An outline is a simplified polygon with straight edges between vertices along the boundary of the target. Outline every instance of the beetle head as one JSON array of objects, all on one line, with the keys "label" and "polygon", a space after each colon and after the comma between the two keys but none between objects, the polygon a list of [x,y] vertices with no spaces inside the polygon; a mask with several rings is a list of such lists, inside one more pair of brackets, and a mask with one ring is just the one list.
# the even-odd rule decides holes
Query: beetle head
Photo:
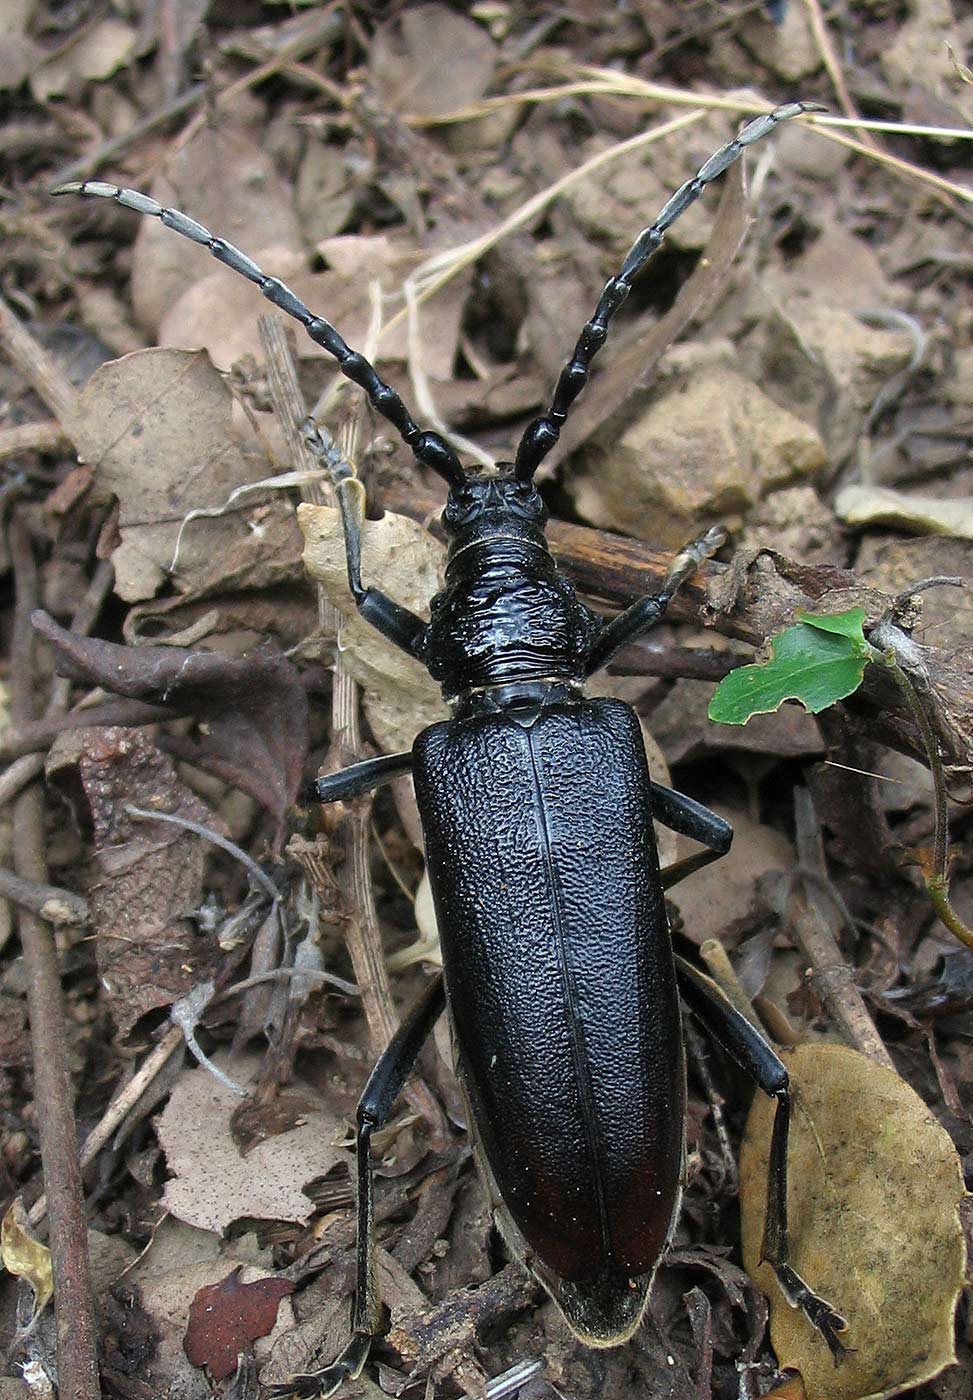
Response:
[{"label": "beetle head", "polygon": [[547,520],[546,507],[533,482],[520,480],[514,475],[512,463],[499,463],[497,468],[466,476],[463,482],[452,485],[442,517],[442,524],[454,543],[466,543],[499,535],[521,535],[532,540],[542,533]]}]

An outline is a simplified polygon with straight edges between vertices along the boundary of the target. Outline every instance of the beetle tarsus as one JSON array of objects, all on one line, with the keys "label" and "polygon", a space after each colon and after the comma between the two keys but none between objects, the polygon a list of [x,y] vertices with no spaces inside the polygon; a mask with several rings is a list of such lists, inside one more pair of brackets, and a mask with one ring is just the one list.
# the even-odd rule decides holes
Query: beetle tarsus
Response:
[{"label": "beetle tarsus", "polygon": [[297,1400],[326,1400],[335,1395],[346,1382],[357,1379],[361,1373],[368,1356],[373,1339],[370,1334],[356,1332],[344,1350],[334,1362],[320,1371],[294,1375],[284,1382],[264,1387],[268,1395],[275,1397],[293,1397]]},{"label": "beetle tarsus", "polygon": [[848,1331],[846,1319],[824,1299],[814,1293],[799,1274],[787,1262],[771,1264],[780,1287],[790,1305],[800,1310],[825,1341],[837,1366],[850,1353],[838,1334]]}]

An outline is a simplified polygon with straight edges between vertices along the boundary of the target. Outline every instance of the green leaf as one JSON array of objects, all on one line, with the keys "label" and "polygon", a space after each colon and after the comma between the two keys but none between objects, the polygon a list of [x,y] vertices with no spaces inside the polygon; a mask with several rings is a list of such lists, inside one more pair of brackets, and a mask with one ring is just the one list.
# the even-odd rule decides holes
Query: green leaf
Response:
[{"label": "green leaf", "polygon": [[707,713],[713,721],[729,724],[743,724],[755,714],[776,711],[785,700],[796,699],[811,713],[817,713],[857,690],[872,652],[861,629],[866,613],[859,607],[842,614],[823,616],[800,613],[801,621],[772,639],[770,661],[738,668],[723,679],[714,694]]},{"label": "green leaf", "polygon": [[868,645],[863,632],[863,625],[866,614],[864,608],[856,607],[843,613],[828,615],[822,615],[800,612],[797,615],[800,621],[825,632],[845,637],[853,641],[864,651],[868,652]]}]

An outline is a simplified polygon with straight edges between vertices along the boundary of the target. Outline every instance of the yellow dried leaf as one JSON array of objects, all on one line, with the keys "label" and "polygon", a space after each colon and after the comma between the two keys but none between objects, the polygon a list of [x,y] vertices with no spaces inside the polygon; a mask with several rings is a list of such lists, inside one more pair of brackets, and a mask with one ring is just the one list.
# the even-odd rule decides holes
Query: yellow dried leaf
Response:
[{"label": "yellow dried leaf", "polygon": [[[386,753],[409,748],[420,729],[449,716],[438,687],[421,664],[403,653],[359,616],[348,587],[344,540],[338,510],[329,507],[304,504],[298,507],[298,521],[305,538],[304,563],[308,573],[322,585],[330,601],[344,615],[337,644],[345,667],[365,692],[365,710],[374,735]],[[440,586],[445,550],[419,524],[406,517],[388,512],[378,521],[365,520],[362,532],[362,575],[365,586],[376,586],[420,616],[428,617],[430,599]]]},{"label": "yellow dried leaf", "polygon": [[50,1251],[32,1235],[24,1206],[19,1197],[14,1199],[4,1216],[0,1228],[0,1256],[9,1273],[26,1279],[32,1287],[35,1297],[35,1315],[41,1313],[53,1294],[52,1264]]},{"label": "yellow dried leaf", "polygon": [[965,1194],[959,1160],[949,1136],[917,1094],[894,1073],[844,1046],[814,1043],[783,1054],[795,1096],[789,1159],[790,1261],[814,1291],[828,1299],[847,1319],[849,1355],[836,1367],[825,1343],[800,1312],[788,1305],[768,1264],[759,1262],[765,1208],[768,1152],[774,1105],[760,1093],[755,1096],[741,1153],[741,1202],[743,1248],[745,1267],[769,1298],[772,1341],[780,1366],[801,1373],[809,1400],[879,1400],[930,1379],[955,1360],[953,1316],[964,1278],[965,1244],[957,1207]]}]

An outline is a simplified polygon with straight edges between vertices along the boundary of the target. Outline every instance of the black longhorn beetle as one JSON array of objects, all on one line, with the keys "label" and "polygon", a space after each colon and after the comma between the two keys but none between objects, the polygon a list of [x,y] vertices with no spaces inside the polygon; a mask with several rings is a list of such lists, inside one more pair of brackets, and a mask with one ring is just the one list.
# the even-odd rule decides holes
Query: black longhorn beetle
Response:
[{"label": "black longhorn beetle", "polygon": [[[549,408],[526,428],[512,463],[467,473],[444,436],[418,428],[399,395],[335,329],[234,246],[142,193],[95,181],[62,185],[53,192],[100,196],[162,221],[253,282],[274,305],[298,320],[397,431],[419,462],[441,474],[450,489],[441,522],[449,540],[444,589],[432,600],[428,624],[361,579],[360,526],[350,476],[337,480],[351,592],[363,618],[424,666],[441,685],[453,717],[420,733],[411,752],[368,759],[313,785],[319,802],[349,799],[407,771],[414,777],[442,943],[443,969],[407,1016],[368,1079],[357,1114],[358,1246],[354,1330],[349,1344],[330,1366],[270,1388],[275,1393],[326,1398],[361,1371],[382,1322],[373,1240],[371,1136],[386,1120],[421,1047],[448,1001],[462,1082],[471,1108],[478,1159],[491,1192],[498,1226],[509,1246],[548,1290],[574,1333],[590,1346],[618,1346],[637,1329],[677,1215],[684,1153],[685,1073],[679,999],[775,1103],[763,1252],[789,1301],[803,1310],[839,1361],[845,1321],[788,1263],[787,1149],[791,1102],[786,1069],[772,1048],[709,980],[672,952],[664,889],[728,851],[732,829],[704,806],[651,780],[636,714],[620,700],[584,696],[585,680],[660,620],[675,592],[726,538],[713,528],[676,556],[660,588],[606,623],[586,607],[552,561],[545,537],[546,508],[532,480],[584,385],[611,321],[670,226],[747,147],[818,104],[793,101],[751,121],[668,200],[653,224],[639,232],[617,275],[610,278],[559,379]],[[705,849],[660,872],[652,819],[700,842]]]}]

